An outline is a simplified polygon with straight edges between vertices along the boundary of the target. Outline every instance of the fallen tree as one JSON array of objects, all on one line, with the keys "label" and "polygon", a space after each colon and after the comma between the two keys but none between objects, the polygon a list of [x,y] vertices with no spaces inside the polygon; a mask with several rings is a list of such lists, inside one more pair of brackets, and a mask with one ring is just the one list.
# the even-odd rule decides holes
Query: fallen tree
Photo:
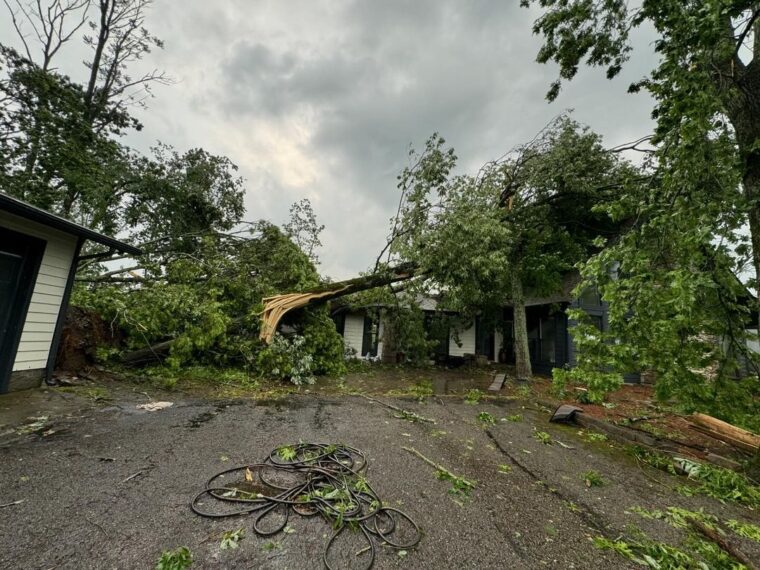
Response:
[{"label": "fallen tree", "polygon": [[[343,281],[322,285],[299,292],[271,296],[263,299],[264,309],[261,313],[260,340],[270,343],[282,318],[292,310],[326,302],[344,296],[410,279],[416,275],[417,266],[412,263],[405,263],[397,266],[378,271],[371,274]],[[122,354],[120,358],[121,363],[130,366],[139,366],[163,360],[169,354],[176,339],[165,339],[152,345]],[[239,317],[233,320],[229,328],[233,330],[241,324],[245,317]]]}]

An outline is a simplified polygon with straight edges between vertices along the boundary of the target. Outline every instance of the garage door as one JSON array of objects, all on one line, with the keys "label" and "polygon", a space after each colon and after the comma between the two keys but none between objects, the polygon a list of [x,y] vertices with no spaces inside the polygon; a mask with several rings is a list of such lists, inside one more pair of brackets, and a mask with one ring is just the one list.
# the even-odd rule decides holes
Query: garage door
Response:
[{"label": "garage door", "polygon": [[18,345],[45,245],[45,241],[3,228],[0,228],[0,393],[6,392]]}]

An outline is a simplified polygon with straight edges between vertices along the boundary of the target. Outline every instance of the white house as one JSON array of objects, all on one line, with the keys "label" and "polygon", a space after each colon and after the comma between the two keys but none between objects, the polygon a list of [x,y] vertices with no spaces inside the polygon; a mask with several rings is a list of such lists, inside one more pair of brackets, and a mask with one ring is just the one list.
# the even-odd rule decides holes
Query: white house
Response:
[{"label": "white house", "polygon": [[[38,386],[52,374],[61,333],[78,262],[85,258],[99,257],[117,252],[137,255],[141,253],[139,249],[98,233],[0,192],[0,393]],[[80,256],[81,249],[86,239],[102,245],[108,250],[88,256]]]}]

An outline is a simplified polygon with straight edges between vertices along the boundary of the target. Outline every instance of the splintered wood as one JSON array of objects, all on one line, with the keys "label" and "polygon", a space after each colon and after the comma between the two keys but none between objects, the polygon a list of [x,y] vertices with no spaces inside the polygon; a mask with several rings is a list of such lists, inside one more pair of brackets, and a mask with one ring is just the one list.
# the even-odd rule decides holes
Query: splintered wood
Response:
[{"label": "splintered wood", "polygon": [[340,290],[331,290],[315,293],[292,293],[263,298],[264,308],[262,315],[262,324],[260,332],[260,339],[269,344],[272,340],[280,321],[286,313],[294,309],[304,307],[318,300],[337,296]]}]

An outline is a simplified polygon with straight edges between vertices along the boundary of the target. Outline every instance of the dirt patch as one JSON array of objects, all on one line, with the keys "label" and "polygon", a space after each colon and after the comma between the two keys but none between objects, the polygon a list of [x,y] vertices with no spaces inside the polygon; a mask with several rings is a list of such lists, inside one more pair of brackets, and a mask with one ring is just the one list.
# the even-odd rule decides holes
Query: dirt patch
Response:
[{"label": "dirt patch", "polygon": [[123,334],[120,329],[105,322],[97,313],[78,307],[71,306],[68,311],[62,332],[61,340],[56,359],[56,369],[71,372],[77,372],[93,364],[96,360],[96,354],[98,347],[104,346],[117,348],[123,344]]}]

